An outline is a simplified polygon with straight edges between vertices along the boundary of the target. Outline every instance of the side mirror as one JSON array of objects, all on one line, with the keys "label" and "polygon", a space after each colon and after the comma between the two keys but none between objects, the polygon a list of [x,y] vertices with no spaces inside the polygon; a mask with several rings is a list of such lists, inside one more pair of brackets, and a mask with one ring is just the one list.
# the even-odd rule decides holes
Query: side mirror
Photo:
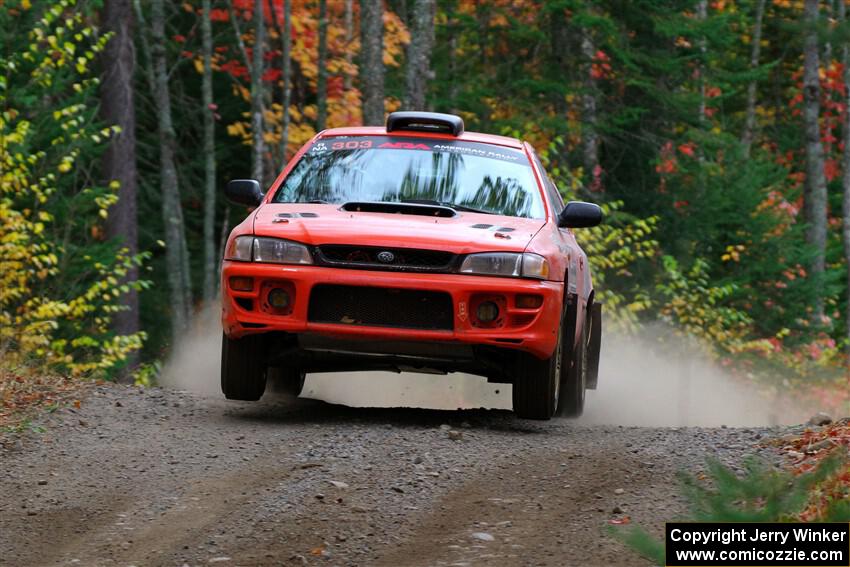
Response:
[{"label": "side mirror", "polygon": [[258,181],[253,179],[239,179],[229,181],[225,188],[225,195],[227,199],[236,204],[244,205],[250,207],[255,207],[259,205],[264,197],[264,193],[262,192]]},{"label": "side mirror", "polygon": [[601,223],[603,216],[601,208],[596,204],[578,201],[570,201],[561,212],[558,218],[558,224],[559,228],[582,228],[595,226]]}]

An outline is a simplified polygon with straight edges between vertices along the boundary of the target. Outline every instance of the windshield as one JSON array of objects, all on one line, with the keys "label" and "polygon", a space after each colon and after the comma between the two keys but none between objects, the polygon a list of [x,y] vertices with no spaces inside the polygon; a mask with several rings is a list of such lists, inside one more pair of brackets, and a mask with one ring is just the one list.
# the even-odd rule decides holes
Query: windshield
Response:
[{"label": "windshield", "polygon": [[470,210],[517,217],[544,218],[544,211],[540,193],[527,157],[522,151],[494,145],[446,140],[373,136],[327,138],[317,141],[294,167],[274,196],[273,202],[324,202],[341,204],[347,202],[413,202],[445,205],[461,210]]}]

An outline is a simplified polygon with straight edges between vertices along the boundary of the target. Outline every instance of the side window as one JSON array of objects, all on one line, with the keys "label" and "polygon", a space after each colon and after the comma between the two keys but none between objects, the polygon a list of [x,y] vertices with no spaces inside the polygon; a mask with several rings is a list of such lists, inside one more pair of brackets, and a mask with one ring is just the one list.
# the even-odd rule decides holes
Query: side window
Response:
[{"label": "side window", "polygon": [[563,198],[559,191],[552,180],[547,175],[547,190],[549,191],[551,200],[554,204],[554,207],[557,213],[560,213],[564,206]]},{"label": "side window", "polygon": [[535,164],[541,173],[543,178],[544,188],[549,202],[552,206],[555,215],[559,214],[564,206],[563,198],[553,182],[546,172],[535,151],[531,153]]}]

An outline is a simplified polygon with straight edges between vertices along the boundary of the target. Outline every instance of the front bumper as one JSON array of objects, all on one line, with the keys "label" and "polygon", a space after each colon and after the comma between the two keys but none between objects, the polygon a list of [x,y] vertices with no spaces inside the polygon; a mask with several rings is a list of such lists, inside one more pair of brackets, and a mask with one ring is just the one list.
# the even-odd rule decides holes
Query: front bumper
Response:
[{"label": "front bumper", "polygon": [[[282,265],[224,261],[222,271],[222,322],[224,331],[229,337],[236,338],[251,334],[277,331],[297,334],[308,333],[340,338],[485,345],[526,351],[540,358],[551,356],[556,344],[563,301],[563,283],[527,279],[450,274],[406,273],[345,269],[298,265]],[[321,323],[308,321],[309,298],[313,285],[330,283],[336,285],[447,292],[451,297],[453,309],[453,328],[449,330],[428,330],[341,323]],[[474,313],[477,303],[492,298],[504,298],[499,303],[505,313],[499,327],[486,327],[476,320]],[[275,286],[283,286],[293,294],[293,302],[284,314],[272,312],[262,307],[269,289]],[[517,295],[539,295],[542,301],[539,307],[519,308],[516,302]],[[254,280],[250,291],[233,290],[230,284],[232,277],[248,277]]]}]

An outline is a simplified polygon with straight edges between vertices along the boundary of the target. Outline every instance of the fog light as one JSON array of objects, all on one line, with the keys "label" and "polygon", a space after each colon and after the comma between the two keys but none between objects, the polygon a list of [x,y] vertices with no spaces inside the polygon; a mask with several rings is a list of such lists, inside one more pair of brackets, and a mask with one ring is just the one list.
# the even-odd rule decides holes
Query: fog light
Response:
[{"label": "fog light", "polygon": [[534,309],[538,308],[542,305],[543,301],[543,297],[539,295],[527,294],[522,294],[516,296],[516,304],[518,308],[530,309]]},{"label": "fog light", "polygon": [[278,288],[273,288],[268,295],[268,301],[269,305],[276,309],[286,309],[290,304],[290,295],[284,289]]},{"label": "fog light", "polygon": [[230,284],[230,288],[237,291],[253,291],[253,278],[247,277],[234,276],[230,278],[229,282]]},{"label": "fog light", "polygon": [[477,311],[477,316],[478,320],[484,323],[490,323],[496,320],[499,315],[499,308],[493,301],[485,301],[478,306]]}]

